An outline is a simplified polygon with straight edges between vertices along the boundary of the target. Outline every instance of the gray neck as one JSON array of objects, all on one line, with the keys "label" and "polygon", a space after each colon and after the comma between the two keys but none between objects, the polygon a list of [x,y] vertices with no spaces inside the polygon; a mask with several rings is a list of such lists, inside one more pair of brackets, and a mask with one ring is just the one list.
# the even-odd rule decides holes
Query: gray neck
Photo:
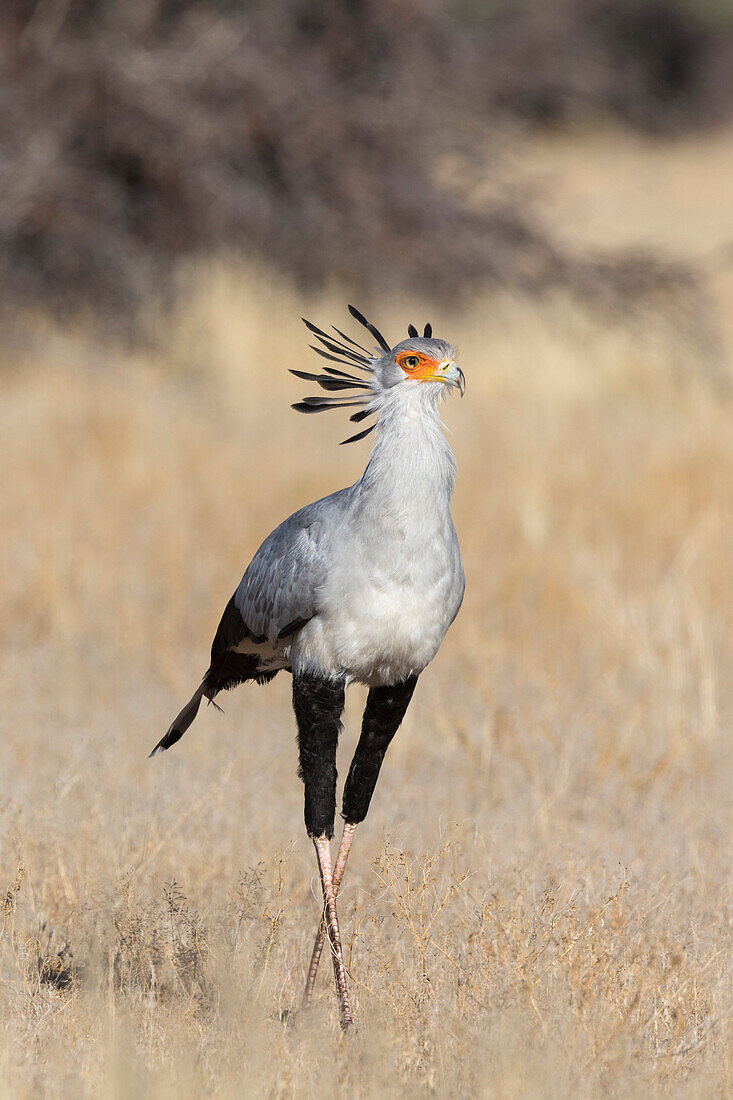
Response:
[{"label": "gray neck", "polygon": [[422,386],[395,395],[382,409],[377,429],[378,435],[367,467],[358,484],[361,495],[378,498],[381,508],[395,507],[401,512],[419,510],[427,521],[430,512],[442,513],[448,509],[455,478],[455,459],[444,434],[434,395],[420,392]]}]

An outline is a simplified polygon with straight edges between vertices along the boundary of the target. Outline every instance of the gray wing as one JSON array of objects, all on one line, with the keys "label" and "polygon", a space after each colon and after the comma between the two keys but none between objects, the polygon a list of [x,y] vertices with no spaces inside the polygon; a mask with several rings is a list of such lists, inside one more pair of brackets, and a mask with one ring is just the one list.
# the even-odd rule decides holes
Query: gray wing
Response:
[{"label": "gray wing", "polygon": [[233,599],[253,641],[267,641],[275,649],[279,639],[293,632],[318,613],[318,598],[326,577],[339,526],[348,509],[349,490],[345,489],[297,511],[277,527],[260,546],[237,588]]}]

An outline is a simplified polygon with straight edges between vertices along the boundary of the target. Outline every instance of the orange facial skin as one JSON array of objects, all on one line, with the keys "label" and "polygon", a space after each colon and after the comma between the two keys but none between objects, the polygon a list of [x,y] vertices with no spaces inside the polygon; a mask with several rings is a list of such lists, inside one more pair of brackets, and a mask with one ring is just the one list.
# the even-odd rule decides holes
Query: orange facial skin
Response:
[{"label": "orange facial skin", "polygon": [[[421,353],[412,351],[406,351],[397,354],[396,361],[408,377],[421,382],[440,380],[441,370],[449,364],[450,360],[438,361]],[[419,361],[417,365],[410,365],[415,358]]]}]

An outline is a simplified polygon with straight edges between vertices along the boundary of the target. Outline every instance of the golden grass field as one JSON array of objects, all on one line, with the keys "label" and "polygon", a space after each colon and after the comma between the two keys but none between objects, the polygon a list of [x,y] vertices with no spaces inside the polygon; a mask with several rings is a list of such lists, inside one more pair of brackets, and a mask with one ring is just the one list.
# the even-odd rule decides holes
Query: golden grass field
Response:
[{"label": "golden grass field", "polygon": [[[726,318],[733,307],[733,285],[724,271],[709,288],[723,336],[719,344],[679,333],[673,304],[666,318],[591,315],[558,295],[536,304],[493,295],[460,312],[429,311],[437,333],[458,343],[469,391],[444,407],[460,466],[453,509],[468,577],[465,603],[389,752],[369,818],[358,832],[339,908],[359,1027],[341,1038],[328,967],[322,966],[314,1010],[284,1025],[280,1014],[298,1005],[319,908],[313,853],[304,831],[288,676],[220,698],[226,714],[207,708],[176,749],[149,762],[145,757],[199,680],[221,611],[260,540],[291,510],[358,477],[370,443],[339,449],[345,417],[300,418],[287,407],[307,390],[285,370],[311,361],[299,314],[343,326],[347,288],[307,301],[265,274],[211,262],[194,276],[196,289],[167,327],[161,350],[132,354],[83,333],[40,330],[32,345],[4,351],[0,429],[4,490],[0,499],[0,687],[0,1096],[133,1097],[263,1096],[724,1097],[733,1092],[731,932],[731,718],[733,714],[733,433]],[[723,141],[646,150],[608,137],[606,174],[593,141],[537,151],[541,171],[567,171],[557,208],[585,195],[580,234],[626,245],[644,238],[688,256],[695,217],[706,224],[702,252],[732,238],[733,135]],[[389,336],[429,319],[425,302],[373,303],[374,318]],[[357,734],[363,690],[351,689],[339,760],[343,773]],[[650,168],[661,157],[694,178],[686,190]],[[638,205],[652,179],[658,201]]]}]

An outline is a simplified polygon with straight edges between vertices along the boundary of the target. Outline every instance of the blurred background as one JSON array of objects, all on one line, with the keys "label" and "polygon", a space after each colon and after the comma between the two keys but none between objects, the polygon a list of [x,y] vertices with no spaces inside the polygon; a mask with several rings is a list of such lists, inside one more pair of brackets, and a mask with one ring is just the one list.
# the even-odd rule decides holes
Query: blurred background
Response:
[{"label": "blurred background", "polygon": [[[730,893],[733,495],[733,6],[729,0],[346,0],[237,3],[233,0],[4,0],[0,14],[0,690],[0,1070],[13,1095],[240,1095],[244,1073],[254,1095],[497,1095],[729,1095],[731,1083]],[[395,342],[424,322],[459,347],[468,394],[444,408],[460,470],[453,505],[469,584],[463,610],[418,690],[356,844],[341,909],[361,1030],[340,1044],[326,976],[319,983],[319,1057],[278,1019],[297,1004],[316,916],[286,675],[223,699],[226,716],[207,710],[173,753],[144,759],[203,672],[218,617],[260,541],[289,511],[360,476],[370,442],[339,450],[346,419],[298,417],[287,407],[306,392],[287,368],[310,369],[302,316],[346,329],[352,301]],[[341,771],[357,736],[361,690],[348,702]]]},{"label": "blurred background", "polygon": [[[648,290],[682,272],[667,271],[651,240],[634,240],[619,226],[619,240],[586,242],[581,250],[563,226],[543,221],[537,205],[551,186],[549,163],[518,155],[533,138],[589,137],[601,127],[634,135],[648,152],[673,138],[709,132],[729,119],[733,104],[733,14],[725,0],[571,0],[470,3],[359,0],[352,4],[295,0],[281,4],[170,0],[7,0],[2,18],[2,295],[6,308],[32,303],[63,316],[86,309],[134,335],[152,304],[168,304],[182,278],[181,264],[214,253],[263,262],[305,290],[347,282],[355,293],[408,289],[452,301],[501,287],[532,293],[562,284],[585,296]],[[593,214],[576,209],[581,228]],[[629,255],[615,255],[612,247],[625,245]]]}]

